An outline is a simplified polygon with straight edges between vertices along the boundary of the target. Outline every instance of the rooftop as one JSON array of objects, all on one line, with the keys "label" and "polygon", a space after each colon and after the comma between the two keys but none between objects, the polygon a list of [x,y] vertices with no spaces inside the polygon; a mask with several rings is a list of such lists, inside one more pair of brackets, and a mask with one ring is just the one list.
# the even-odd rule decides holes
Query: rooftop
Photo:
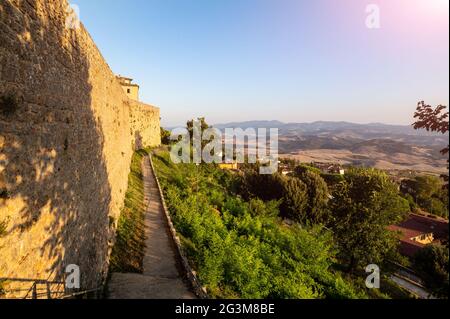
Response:
[{"label": "rooftop", "polygon": [[404,221],[397,225],[390,226],[389,229],[393,231],[400,231],[402,234],[400,252],[406,256],[413,257],[416,252],[425,246],[425,245],[413,239],[423,235],[432,234],[434,238],[434,241],[448,240],[449,228],[449,221],[436,216],[430,215],[424,216],[416,214],[410,214],[407,220]]}]

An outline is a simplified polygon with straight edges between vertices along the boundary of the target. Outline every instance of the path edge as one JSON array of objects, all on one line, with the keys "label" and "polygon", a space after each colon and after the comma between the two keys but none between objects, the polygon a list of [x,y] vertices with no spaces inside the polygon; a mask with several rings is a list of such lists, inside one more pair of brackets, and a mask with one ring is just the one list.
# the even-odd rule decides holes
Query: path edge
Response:
[{"label": "path edge", "polygon": [[167,220],[172,238],[175,244],[177,252],[181,260],[182,265],[187,278],[191,285],[193,289],[196,296],[200,299],[208,299],[207,289],[201,285],[201,283],[197,276],[197,274],[190,265],[182,247],[180,239],[174,226],[169,213],[167,207],[160,183],[156,171],[154,167],[153,160],[151,152],[147,152],[151,167],[153,176],[154,175],[162,204],[163,210]]}]

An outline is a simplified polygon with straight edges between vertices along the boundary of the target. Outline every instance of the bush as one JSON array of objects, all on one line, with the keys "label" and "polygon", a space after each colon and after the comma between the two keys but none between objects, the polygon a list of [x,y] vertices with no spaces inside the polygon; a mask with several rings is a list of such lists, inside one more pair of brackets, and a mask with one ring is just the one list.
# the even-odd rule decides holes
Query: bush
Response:
[{"label": "bush", "polygon": [[444,297],[448,298],[449,280],[449,248],[445,246],[432,244],[425,247],[419,251],[415,255],[413,264],[415,269],[419,272],[420,276],[424,279],[426,286],[438,297]]},{"label": "bush", "polygon": [[325,224],[329,222],[330,216],[328,209],[329,191],[326,182],[321,178],[320,174],[316,173],[312,170],[308,170],[296,169],[295,176],[305,184],[307,189],[308,197],[308,201],[305,220],[313,224],[321,223]]},{"label": "bush", "polygon": [[445,185],[443,180],[435,176],[417,176],[416,178],[403,181],[401,187],[405,197],[410,203],[411,208],[415,209],[419,207],[428,212],[448,219],[449,214],[448,205],[448,189]]},{"label": "bush", "polygon": [[[298,225],[287,227],[278,220],[280,200],[264,201],[260,198],[241,198],[228,189],[228,185],[233,183],[233,176],[218,169],[213,165],[202,165],[198,167],[187,164],[174,165],[164,160],[168,156],[158,149],[154,158],[155,168],[162,185],[170,213],[191,263],[197,271],[202,284],[206,286],[211,297],[224,298],[352,298],[357,296],[352,287],[331,269],[335,255],[332,233],[320,227],[303,228]],[[262,180],[275,184],[283,185],[283,179],[278,176],[261,177],[252,175],[247,182]],[[195,191],[180,186],[187,185],[195,175]],[[173,175],[177,175],[181,183],[173,183]],[[256,189],[271,198],[270,192],[264,193],[263,187]],[[299,181],[293,181],[291,186],[295,188]]]},{"label": "bush", "polygon": [[320,174],[320,175],[325,181],[330,188],[334,187],[335,185],[345,181],[345,179],[343,175],[339,174]]},{"label": "bush", "polygon": [[345,183],[340,183],[333,192],[333,197],[329,204],[333,215],[333,220],[330,224],[334,232],[336,240],[340,248],[340,256],[344,262],[348,264],[349,271],[353,271],[360,267],[375,263],[381,265],[386,259],[397,259],[398,234],[387,230],[387,226],[398,223],[410,212],[408,202],[398,194],[397,187],[384,172],[373,169],[352,169],[345,176]]}]

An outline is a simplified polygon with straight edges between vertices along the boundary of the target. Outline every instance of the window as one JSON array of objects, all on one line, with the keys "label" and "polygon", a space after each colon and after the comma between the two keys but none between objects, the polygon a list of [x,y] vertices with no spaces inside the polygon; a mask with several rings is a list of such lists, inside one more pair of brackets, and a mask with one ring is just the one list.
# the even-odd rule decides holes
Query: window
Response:
[{"label": "window", "polygon": [[131,90],[129,89],[127,89],[127,93],[130,94],[131,92]]}]

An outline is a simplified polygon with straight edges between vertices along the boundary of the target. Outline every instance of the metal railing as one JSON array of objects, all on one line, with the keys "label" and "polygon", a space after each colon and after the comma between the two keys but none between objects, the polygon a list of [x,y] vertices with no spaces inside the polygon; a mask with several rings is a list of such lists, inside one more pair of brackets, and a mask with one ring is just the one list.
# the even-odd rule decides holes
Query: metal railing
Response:
[{"label": "metal railing", "polygon": [[[96,299],[101,298],[103,291],[103,285],[96,288],[85,290],[70,289],[66,288],[65,276],[63,276],[62,280],[52,281],[51,280],[35,279],[7,278],[0,278],[0,284],[4,285],[3,289],[4,297],[10,299],[85,299]],[[0,300],[2,297],[0,294]]]}]

